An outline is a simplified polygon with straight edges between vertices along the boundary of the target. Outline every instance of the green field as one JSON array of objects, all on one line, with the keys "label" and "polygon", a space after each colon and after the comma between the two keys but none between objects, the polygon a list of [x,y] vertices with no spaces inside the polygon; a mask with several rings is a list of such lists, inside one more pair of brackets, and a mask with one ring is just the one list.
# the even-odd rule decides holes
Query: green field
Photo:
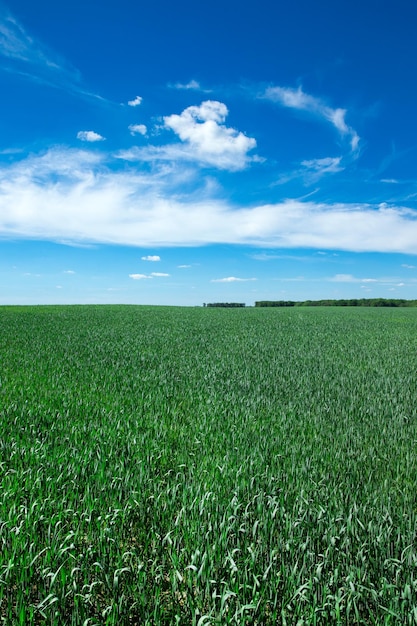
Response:
[{"label": "green field", "polygon": [[0,307],[0,623],[10,625],[175,625],[244,624],[301,626],[342,624],[417,625],[417,309],[319,308],[265,309],[226,309],[114,306],[39,307]]}]

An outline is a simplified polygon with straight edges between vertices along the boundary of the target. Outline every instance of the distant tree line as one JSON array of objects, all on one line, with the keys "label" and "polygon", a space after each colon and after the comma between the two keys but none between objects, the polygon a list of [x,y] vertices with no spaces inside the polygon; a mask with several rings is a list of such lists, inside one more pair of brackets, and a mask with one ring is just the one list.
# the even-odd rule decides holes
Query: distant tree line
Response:
[{"label": "distant tree line", "polygon": [[223,302],[219,302],[215,303],[209,303],[202,305],[205,307],[214,307],[233,308],[241,308],[245,307],[245,303]]},{"label": "distant tree line", "polygon": [[318,300],[294,301],[287,300],[267,301],[259,301],[255,302],[255,307],[283,307],[306,306],[347,306],[370,307],[413,307],[417,306],[417,300],[396,299],[374,298],[369,299],[340,299],[336,300],[332,299]]}]

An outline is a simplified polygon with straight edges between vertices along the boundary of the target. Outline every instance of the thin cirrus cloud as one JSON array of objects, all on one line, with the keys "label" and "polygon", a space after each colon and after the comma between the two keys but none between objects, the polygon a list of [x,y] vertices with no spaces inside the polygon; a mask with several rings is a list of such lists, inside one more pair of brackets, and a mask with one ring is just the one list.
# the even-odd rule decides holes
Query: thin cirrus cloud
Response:
[{"label": "thin cirrus cloud", "polygon": [[135,273],[131,274],[129,274],[129,278],[133,279],[134,280],[142,280],[151,278],[151,276],[143,274]]},{"label": "thin cirrus cloud", "polygon": [[211,282],[216,283],[223,283],[242,282],[246,282],[258,280],[255,278],[242,278],[231,276],[229,277],[222,278],[216,279],[212,279]]},{"label": "thin cirrus cloud", "polygon": [[345,119],[347,111],[342,108],[332,108],[320,99],[304,92],[302,88],[295,89],[287,87],[275,86],[271,86],[266,89],[262,97],[276,103],[288,108],[305,111],[328,122],[338,131],[340,135],[348,138],[352,152],[356,152],[358,148],[360,139],[356,131],[346,123]]},{"label": "thin cirrus cloud", "polygon": [[369,283],[378,282],[378,280],[373,278],[361,278],[355,277],[350,274],[336,274],[336,275],[328,279],[330,282],[353,283]]},{"label": "thin cirrus cloud", "polygon": [[105,99],[83,87],[81,75],[78,70],[59,55],[27,32],[17,19],[6,9],[0,6],[0,55],[7,60],[7,65],[3,66],[4,70],[29,80],[63,90],[74,95],[105,102]]},{"label": "thin cirrus cloud", "polygon": [[77,134],[77,138],[82,141],[93,143],[96,142],[104,141],[105,139],[106,138],[94,131],[90,130],[88,131],[79,131]]},{"label": "thin cirrus cloud", "polygon": [[179,82],[174,84],[173,86],[175,89],[184,90],[201,90],[201,87],[199,82],[193,79],[194,80],[191,80],[187,83],[181,83]]},{"label": "thin cirrus cloud", "polygon": [[327,157],[323,158],[320,158],[302,161],[300,167],[280,175],[275,182],[274,185],[279,185],[287,183],[293,180],[301,180],[308,184],[313,184],[320,180],[323,176],[337,173],[342,171],[345,169],[342,163],[342,157]]},{"label": "thin cirrus cloud", "polygon": [[162,258],[158,255],[146,255],[148,256],[143,256],[142,255],[141,260],[145,261],[154,262],[159,262],[161,259]]},{"label": "thin cirrus cloud", "polygon": [[168,277],[171,275],[167,273],[153,272],[152,273],[148,275],[139,273],[129,274],[129,278],[133,279],[134,280],[140,280],[151,279],[154,277],[158,278],[161,277]]},{"label": "thin cirrus cloud", "polygon": [[344,169],[341,165],[341,157],[327,157],[323,158],[302,161],[301,164],[311,175],[313,177],[317,179],[326,174],[335,173],[342,171]]},{"label": "thin cirrus cloud", "polygon": [[[206,190],[197,173],[195,183],[202,191],[188,196],[180,193],[182,180],[177,189],[172,169],[161,167],[161,171],[142,172],[136,168],[112,171],[112,156],[93,150],[56,147],[41,154],[32,154],[10,163],[0,163],[0,232],[3,237],[40,239],[86,246],[96,243],[109,243],[148,247],[204,245],[210,243],[248,244],[254,246],[288,248],[303,248],[379,252],[395,252],[417,254],[417,222],[415,211],[402,205],[316,202],[309,200],[288,200],[265,204],[234,204]],[[142,260],[156,260],[157,255],[149,255]]]}]

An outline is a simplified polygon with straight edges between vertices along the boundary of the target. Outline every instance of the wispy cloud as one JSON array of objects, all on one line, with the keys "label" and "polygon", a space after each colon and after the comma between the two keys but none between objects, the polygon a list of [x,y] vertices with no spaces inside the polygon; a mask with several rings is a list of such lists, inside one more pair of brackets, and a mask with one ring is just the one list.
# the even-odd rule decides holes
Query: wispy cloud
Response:
[{"label": "wispy cloud", "polygon": [[327,175],[335,174],[344,170],[344,166],[341,165],[342,161],[342,157],[326,157],[324,158],[320,158],[302,161],[299,167],[293,170],[281,174],[274,183],[274,185],[282,185],[294,180],[301,180],[307,185],[315,184],[323,177]]},{"label": "wispy cloud", "polygon": [[133,99],[128,101],[128,106],[135,107],[141,105],[143,99],[141,96],[137,96]]},{"label": "wispy cloud", "polygon": [[257,253],[250,255],[251,256],[249,257],[255,260],[265,262],[263,261],[268,261],[277,259],[281,258],[281,255],[265,253]]},{"label": "wispy cloud", "polygon": [[242,278],[231,276],[227,277],[218,279],[212,279],[211,282],[216,283],[224,283],[241,282],[245,282],[258,280],[255,278]]},{"label": "wispy cloud", "polygon": [[354,282],[361,283],[369,283],[378,282],[378,280],[373,278],[357,278],[350,274],[336,274],[336,275],[328,279],[331,282],[354,283]]},{"label": "wispy cloud", "polygon": [[142,280],[156,278],[164,277],[168,277],[171,275],[167,273],[153,272],[150,274],[143,274],[139,273],[129,274],[129,278],[133,279],[134,280]]},{"label": "wispy cloud", "polygon": [[301,165],[308,171],[313,179],[317,180],[326,174],[331,174],[343,171],[344,167],[341,166],[341,157],[327,157],[325,158],[321,158],[310,160],[306,160],[302,161]]},{"label": "wispy cloud", "polygon": [[77,134],[77,138],[81,140],[81,141],[90,142],[98,142],[103,141],[106,139],[102,136],[94,131],[90,130],[88,131],[79,131]]},{"label": "wispy cloud", "polygon": [[329,106],[321,99],[304,92],[302,88],[295,89],[287,87],[275,86],[271,86],[265,90],[263,97],[284,107],[300,110],[308,112],[328,122],[343,136],[348,137],[352,152],[356,152],[358,148],[360,139],[356,131],[346,123],[345,119],[347,111],[342,108],[333,108]]},{"label": "wispy cloud", "polygon": [[184,84],[179,82],[174,84],[173,87],[177,89],[184,90],[201,90],[201,87],[199,82],[195,80],[190,80],[189,82]]},{"label": "wispy cloud", "polygon": [[151,276],[143,274],[135,273],[131,274],[129,274],[129,278],[133,279],[134,280],[142,280],[151,278]]},{"label": "wispy cloud", "polygon": [[21,61],[34,65],[46,66],[54,70],[62,70],[62,61],[57,59],[53,60],[50,56],[51,53],[39,41],[28,35],[26,31],[20,23],[4,8],[0,8],[0,54],[10,59]]},{"label": "wispy cloud", "polygon": [[159,262],[161,259],[162,258],[158,255],[146,255],[148,256],[143,256],[142,255],[141,260],[151,262]]},{"label": "wispy cloud", "polygon": [[[148,247],[202,245],[209,243],[248,244],[264,248],[309,248],[321,251],[339,249],[343,250],[393,252],[417,254],[417,212],[406,206],[382,204],[324,203],[291,199],[271,204],[237,205],[219,197],[218,191],[207,188],[197,171],[194,181],[194,192],[188,196],[183,193],[183,180],[176,186],[177,171],[163,166],[155,171],[142,171],[137,167],[112,169],[112,156],[90,149],[76,150],[57,148],[35,155],[0,165],[0,233],[2,237],[38,238],[81,245],[103,242]],[[142,260],[159,260],[159,256],[150,254]]]},{"label": "wispy cloud", "polygon": [[68,62],[27,32],[21,23],[5,8],[0,7],[0,55],[7,60],[7,65],[3,65],[3,70],[17,74],[27,79],[67,91],[75,95],[105,101],[102,97],[90,91],[83,86],[80,72]]}]

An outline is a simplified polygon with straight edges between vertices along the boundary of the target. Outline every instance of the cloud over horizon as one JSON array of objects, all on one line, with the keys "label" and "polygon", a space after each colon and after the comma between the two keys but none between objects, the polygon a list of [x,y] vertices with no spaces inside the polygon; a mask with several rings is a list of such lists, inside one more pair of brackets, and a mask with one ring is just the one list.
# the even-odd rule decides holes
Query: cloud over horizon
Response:
[{"label": "cloud over horizon", "polygon": [[[113,171],[109,166],[112,156],[86,150],[65,149],[58,147],[41,154],[30,155],[12,163],[0,164],[0,233],[3,238],[29,238],[82,244],[102,242],[138,246],[184,246],[223,243],[260,245],[264,247],[334,249],[361,251],[399,252],[417,254],[417,216],[414,210],[402,205],[347,203],[323,203],[290,199],[275,203],[233,204],[205,190],[200,194],[185,195],[172,193],[174,181],[170,170],[162,169],[159,175],[142,173],[135,168]],[[157,260],[156,255],[149,255],[141,260]]]}]

